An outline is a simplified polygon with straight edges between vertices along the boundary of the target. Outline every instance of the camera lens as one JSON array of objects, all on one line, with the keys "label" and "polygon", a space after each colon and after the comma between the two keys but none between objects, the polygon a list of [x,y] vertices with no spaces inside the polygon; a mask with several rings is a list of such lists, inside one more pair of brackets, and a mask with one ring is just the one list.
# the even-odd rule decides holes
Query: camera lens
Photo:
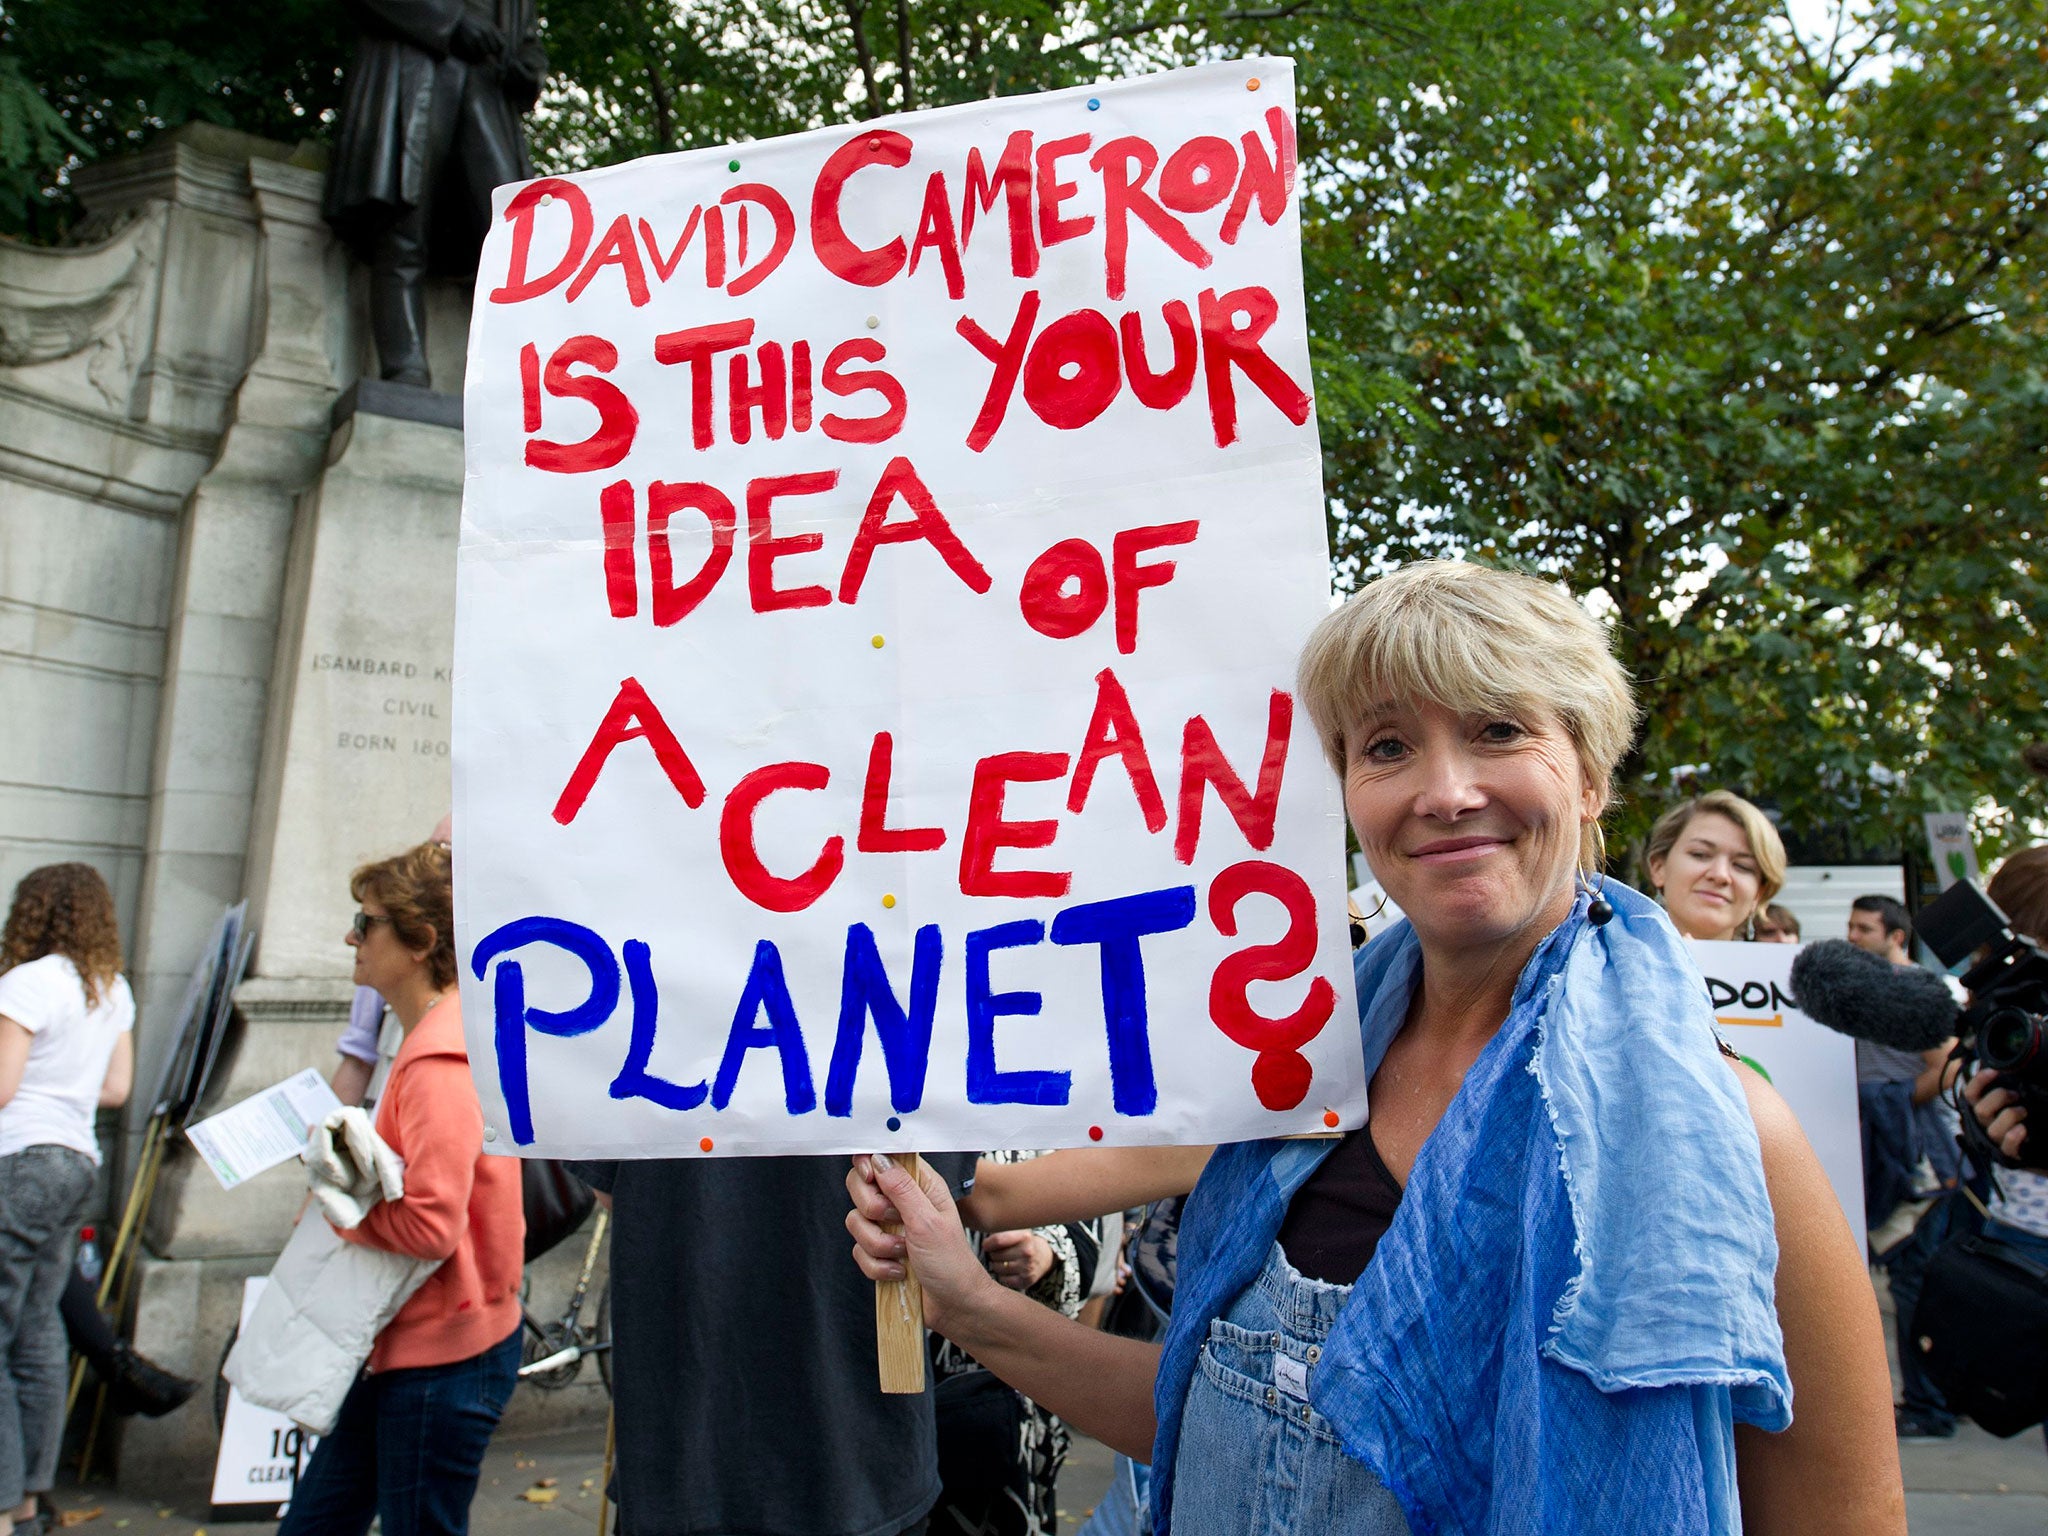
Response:
[{"label": "camera lens", "polygon": [[1997,1008],[1984,1020],[1979,1032],[1979,1051],[1984,1064],[2001,1071],[2022,1071],[2039,1063],[2043,1055],[2043,1020],[2016,1007]]}]

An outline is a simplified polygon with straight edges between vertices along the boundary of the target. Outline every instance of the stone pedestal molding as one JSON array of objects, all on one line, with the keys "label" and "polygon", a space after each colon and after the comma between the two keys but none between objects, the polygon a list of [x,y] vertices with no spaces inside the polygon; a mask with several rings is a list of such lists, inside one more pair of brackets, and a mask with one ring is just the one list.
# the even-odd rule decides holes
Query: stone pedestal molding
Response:
[{"label": "stone pedestal molding", "polygon": [[[153,1083],[190,970],[221,907],[248,897],[259,945],[207,1108],[219,1108],[310,1064],[326,1070],[352,994],[344,945],[350,868],[422,838],[448,806],[448,671],[461,474],[460,390],[469,295],[455,284],[429,294],[431,394],[375,381],[362,306],[364,283],[321,220],[322,154],[195,124],[162,136],[142,152],[77,172],[86,219],[74,244],[47,250],[0,241],[0,699],[16,728],[0,736],[0,883],[60,858],[92,861],[114,887],[138,1003],[138,1083]],[[227,1193],[182,1149],[167,1160],[151,1222],[133,1329],[138,1347],[170,1367],[212,1378],[249,1274],[265,1272],[297,1212],[303,1185],[293,1164]],[[126,1420],[119,1475],[138,1487],[203,1482],[217,1433],[205,1391],[164,1421]],[[150,1106],[135,1103],[107,1138],[116,1192]],[[592,1387],[518,1406],[514,1421],[591,1411]],[[567,1289],[566,1253],[540,1279]]]}]

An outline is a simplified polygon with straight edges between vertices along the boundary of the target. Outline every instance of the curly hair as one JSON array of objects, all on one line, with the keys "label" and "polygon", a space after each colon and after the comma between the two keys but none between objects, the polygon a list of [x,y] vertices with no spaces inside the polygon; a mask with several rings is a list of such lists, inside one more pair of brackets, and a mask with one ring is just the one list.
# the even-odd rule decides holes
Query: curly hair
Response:
[{"label": "curly hair", "polygon": [[103,991],[113,983],[124,963],[113,898],[101,874],[89,864],[74,862],[39,867],[23,877],[17,886],[0,940],[0,972],[57,953],[70,959],[80,975],[89,1009],[99,1006]]},{"label": "curly hair", "polygon": [[451,850],[444,844],[425,842],[394,856],[358,867],[351,877],[350,892],[357,901],[372,899],[382,905],[392,921],[393,932],[407,950],[426,950],[426,961],[435,987],[446,988],[455,983],[457,968],[453,936]]}]

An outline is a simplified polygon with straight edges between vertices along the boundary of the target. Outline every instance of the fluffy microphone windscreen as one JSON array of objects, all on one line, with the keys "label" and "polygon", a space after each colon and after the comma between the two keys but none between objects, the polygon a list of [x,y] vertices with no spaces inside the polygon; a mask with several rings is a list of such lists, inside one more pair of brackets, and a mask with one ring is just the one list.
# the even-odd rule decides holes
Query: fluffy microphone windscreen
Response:
[{"label": "fluffy microphone windscreen", "polygon": [[1790,978],[1794,999],[1803,1011],[1824,1025],[1850,1036],[1911,1051],[1924,1051],[1944,1042],[1956,1032],[1957,1006],[1942,978],[1920,966],[1897,966],[1840,938],[1809,943],[1793,961]]}]

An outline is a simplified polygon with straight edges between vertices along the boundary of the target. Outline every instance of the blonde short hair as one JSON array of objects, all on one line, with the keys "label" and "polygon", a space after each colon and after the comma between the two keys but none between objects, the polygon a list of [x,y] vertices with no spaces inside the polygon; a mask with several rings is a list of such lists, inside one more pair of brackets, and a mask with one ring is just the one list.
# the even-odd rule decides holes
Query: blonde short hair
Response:
[{"label": "blonde short hair", "polygon": [[1759,890],[1755,911],[1760,912],[1783,887],[1789,862],[1778,830],[1756,805],[1728,790],[1714,790],[1664,812],[1653,826],[1644,850],[1645,874],[1650,860],[1666,858],[1692,819],[1703,814],[1717,814],[1741,827],[1759,869]]},{"label": "blonde short hair", "polygon": [[[1575,744],[1589,783],[1610,794],[1614,770],[1632,741],[1638,712],[1627,676],[1612,654],[1605,631],[1561,585],[1465,561],[1435,560],[1412,563],[1369,583],[1318,624],[1302,649],[1297,689],[1332,766],[1340,777],[1347,771],[1345,733],[1384,700],[1431,701],[1462,714],[1515,714],[1535,706],[1555,716]],[[1587,860],[1597,857],[1598,826],[1588,828]]]}]

